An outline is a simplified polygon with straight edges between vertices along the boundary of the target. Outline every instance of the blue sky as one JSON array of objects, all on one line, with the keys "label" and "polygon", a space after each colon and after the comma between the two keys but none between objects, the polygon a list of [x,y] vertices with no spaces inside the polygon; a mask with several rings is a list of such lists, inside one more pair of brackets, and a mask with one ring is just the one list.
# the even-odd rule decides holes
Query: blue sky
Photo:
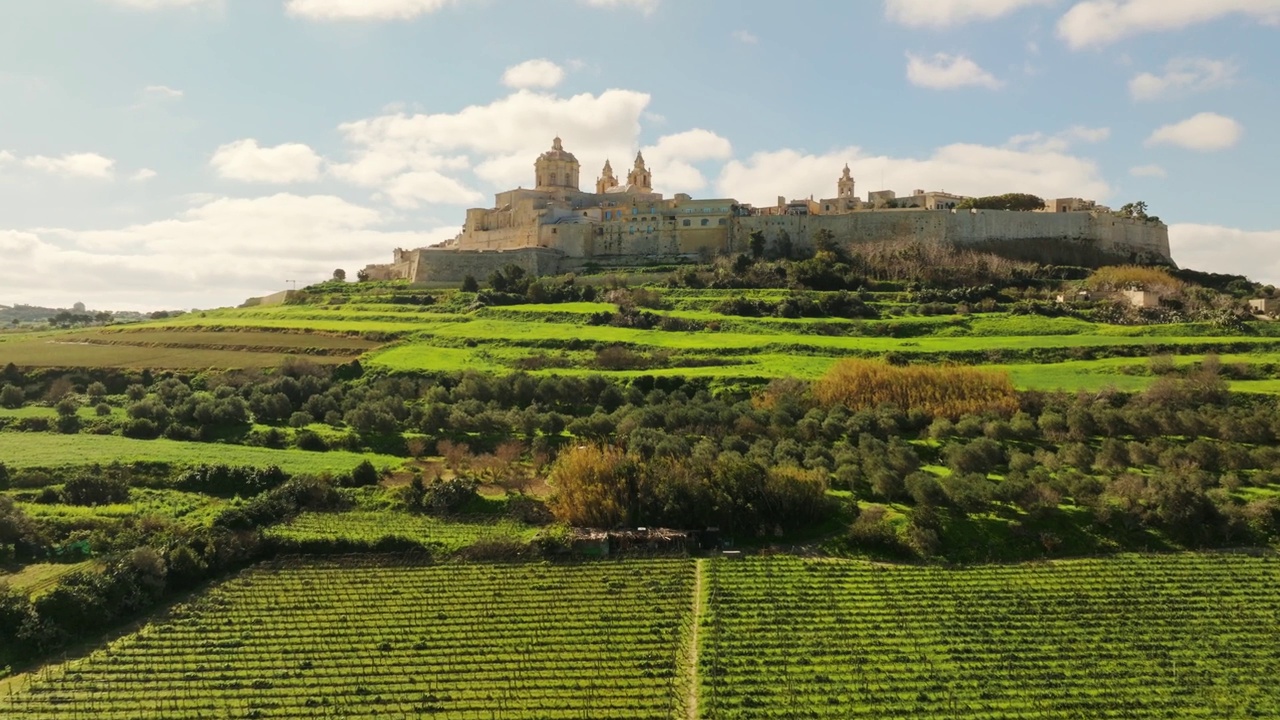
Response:
[{"label": "blue sky", "polygon": [[389,259],[392,248],[424,246],[456,234],[467,207],[489,206],[495,191],[531,183],[532,161],[558,133],[583,162],[583,186],[591,185],[606,157],[625,169],[639,148],[651,162],[658,190],[771,204],[777,196],[831,196],[841,167],[850,162],[860,191],[934,189],[969,194],[1027,191],[1047,196],[1082,196],[1115,206],[1140,198],[1170,224],[1175,259],[1187,266],[1280,282],[1280,225],[1271,203],[1280,151],[1273,129],[1280,114],[1280,0],[694,0],[45,0],[0,4],[0,270],[0,302],[144,309],[233,305],[247,297]]}]

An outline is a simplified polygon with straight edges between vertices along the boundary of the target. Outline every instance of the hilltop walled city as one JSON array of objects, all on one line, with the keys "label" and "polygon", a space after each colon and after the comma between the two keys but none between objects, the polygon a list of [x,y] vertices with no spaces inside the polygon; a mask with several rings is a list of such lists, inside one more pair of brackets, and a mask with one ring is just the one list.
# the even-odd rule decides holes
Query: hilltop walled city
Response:
[{"label": "hilltop walled city", "polygon": [[607,160],[592,192],[580,190],[580,163],[558,138],[535,162],[534,189],[519,188],[497,193],[494,207],[468,210],[461,234],[436,247],[394,250],[393,263],[367,266],[362,275],[368,279],[455,282],[470,274],[479,278],[512,263],[537,276],[566,272],[593,262],[640,265],[700,258],[745,251],[753,235],[762,236],[768,243],[789,242],[799,248],[811,243],[815,233],[828,230],[836,240],[847,245],[880,241],[912,241],[943,242],[985,250],[1016,259],[1093,267],[1115,263],[1172,264],[1167,226],[1157,221],[1116,216],[1107,207],[1079,198],[1053,199],[1039,212],[958,209],[966,196],[920,190],[903,197],[890,190],[870,192],[865,201],[857,195],[855,178],[846,164],[832,198],[790,200],[780,197],[774,206],[758,207],[730,198],[695,198],[683,193],[668,199],[654,190],[654,178],[642,154],[638,154],[623,184]]}]

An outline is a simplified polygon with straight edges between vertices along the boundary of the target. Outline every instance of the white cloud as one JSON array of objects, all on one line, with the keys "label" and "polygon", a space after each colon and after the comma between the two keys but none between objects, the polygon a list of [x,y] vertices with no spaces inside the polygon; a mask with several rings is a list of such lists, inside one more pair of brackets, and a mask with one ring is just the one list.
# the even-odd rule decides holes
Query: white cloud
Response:
[{"label": "white cloud", "polygon": [[843,165],[849,162],[859,183],[859,194],[865,197],[868,191],[891,188],[902,194],[918,187],[977,196],[1023,191],[1046,197],[1083,197],[1105,200],[1112,191],[1094,161],[1060,151],[957,143],[938,148],[931,156],[920,158],[900,158],[868,155],[855,146],[817,155],[789,149],[755,154],[745,162],[734,160],[726,165],[717,183],[719,194],[759,205],[772,205],[779,194],[791,197],[833,197],[836,191],[836,180]]},{"label": "white cloud", "polygon": [[157,172],[149,168],[143,168],[134,173],[131,177],[131,180],[138,182],[144,182],[154,178],[157,176]]},{"label": "white cloud", "polygon": [[706,187],[707,182],[702,172],[693,163],[708,161],[724,161],[732,157],[733,150],[730,141],[710,131],[702,129],[695,129],[661,137],[656,144],[641,149],[653,174],[655,184],[673,194],[677,192],[696,192]]},{"label": "white cloud", "polygon": [[648,14],[654,11],[660,5],[660,0],[582,0],[589,6],[608,8],[616,8],[630,7],[638,9]]},{"label": "white cloud", "polygon": [[1234,119],[1211,112],[1204,112],[1196,115],[1186,120],[1158,128],[1146,141],[1146,146],[1169,145],[1197,151],[1211,151],[1227,149],[1237,144],[1243,134],[1243,126]]},{"label": "white cloud", "polygon": [[199,7],[220,7],[224,0],[104,0],[109,4],[129,9],[144,10],[158,10],[172,8]]},{"label": "white cloud", "polygon": [[1202,271],[1245,275],[1255,281],[1280,285],[1280,230],[1262,231],[1250,231],[1214,225],[1181,223],[1171,225],[1169,230],[1171,254],[1180,266]]},{"label": "white cloud", "polygon": [[20,163],[29,169],[70,178],[113,179],[115,161],[96,153],[77,153],[54,157],[49,157],[40,155],[23,158]]},{"label": "white cloud", "polygon": [[[319,21],[334,21],[361,20],[374,21],[407,20],[433,13],[450,6],[476,2],[474,0],[285,0],[285,9],[288,14],[305,19]],[[602,7],[633,7],[649,14],[658,7],[660,0],[580,0],[589,6]],[[197,2],[200,0],[170,0],[174,2]],[[124,0],[138,2],[164,0]]]},{"label": "white cloud", "polygon": [[1075,4],[1058,22],[1058,34],[1074,49],[1104,46],[1138,34],[1174,30],[1236,14],[1242,14],[1250,18],[1270,23],[1280,22],[1280,0],[1088,0]]},{"label": "white cloud", "polygon": [[582,164],[584,181],[608,158],[616,159],[632,155],[639,144],[640,119],[651,99],[647,94],[626,90],[609,90],[597,95],[586,93],[568,97],[522,90],[486,105],[471,106],[454,113],[414,114],[395,113],[344,124],[339,128],[351,150],[351,161],[330,167],[334,175],[359,185],[382,188],[390,196],[428,201],[423,192],[405,192],[405,187],[441,190],[453,203],[471,195],[445,185],[433,176],[415,177],[394,185],[399,175],[473,169],[476,176],[501,190],[533,184],[532,160],[551,147],[551,139],[559,134]]},{"label": "white cloud", "polygon": [[547,59],[533,59],[509,68],[505,71],[502,80],[503,84],[509,87],[517,89],[530,89],[553,88],[559,85],[565,78],[565,71],[562,67]]},{"label": "white cloud", "polygon": [[1145,101],[1184,96],[1192,93],[1205,91],[1233,84],[1239,67],[1232,61],[1214,60],[1203,58],[1175,58],[1166,65],[1164,74],[1142,73],[1134,77],[1128,85],[1133,100]]},{"label": "white cloud", "polygon": [[390,218],[383,213],[330,196],[276,195],[251,199],[208,198],[173,218],[111,230],[84,231],[50,228],[0,232],[0,255],[14,260],[0,264],[0,285],[26,302],[67,305],[71,298],[110,308],[205,307],[238,303],[247,297],[285,288],[286,278],[305,283],[326,279],[335,267],[344,267],[351,273],[370,262],[387,262],[394,247],[421,247],[456,235],[457,227],[421,232],[386,231]]},{"label": "white cloud", "polygon": [[341,20],[400,20],[409,19],[437,11],[447,6],[456,4],[457,0],[287,0],[285,6],[286,12],[291,15],[312,20],[334,21]]},{"label": "white cloud", "polygon": [[977,86],[995,89],[1001,87],[1003,83],[966,56],[939,53],[927,58],[908,53],[907,78],[915,86],[933,89],[951,89],[969,86]]},{"label": "white cloud", "polygon": [[887,18],[900,24],[913,27],[947,27],[975,21],[995,19],[1030,6],[1054,4],[1058,0],[885,0],[885,11]]},{"label": "white cloud", "polygon": [[184,96],[184,92],[164,85],[152,85],[144,88],[142,94],[144,99],[160,101],[167,100],[175,100],[180,99]]},{"label": "white cloud", "polygon": [[1167,172],[1161,165],[1151,165],[1135,166],[1130,169],[1130,175],[1137,177],[1164,178],[1167,177]]},{"label": "white cloud", "polygon": [[210,164],[222,178],[256,183],[281,184],[316,181],[321,176],[322,158],[307,145],[294,143],[261,148],[255,139],[244,139],[221,146],[215,151]]},{"label": "white cloud", "polygon": [[1077,143],[1081,142],[1095,144],[1109,139],[1111,132],[1110,128],[1103,127],[1093,128],[1082,126],[1074,126],[1064,131],[1053,134],[1039,132],[1014,136],[1004,146],[1008,148],[1036,152],[1064,152]]},{"label": "white cloud", "polygon": [[484,195],[477,191],[467,187],[462,183],[437,171],[417,171],[397,175],[386,184],[384,192],[394,205],[404,208],[416,208],[422,203],[433,203],[455,205],[462,205],[478,203],[484,199]]},{"label": "white cloud", "polygon": [[737,30],[732,33],[733,38],[744,44],[756,44],[759,42],[759,38],[752,33],[746,30]]}]

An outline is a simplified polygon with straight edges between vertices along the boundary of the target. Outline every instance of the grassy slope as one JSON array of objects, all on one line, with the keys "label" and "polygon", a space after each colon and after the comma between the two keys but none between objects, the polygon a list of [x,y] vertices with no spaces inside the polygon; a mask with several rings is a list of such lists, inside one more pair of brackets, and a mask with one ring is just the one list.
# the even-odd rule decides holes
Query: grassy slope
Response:
[{"label": "grassy slope", "polygon": [[0,461],[12,468],[31,467],[50,467],[99,463],[145,461],[184,465],[217,464],[252,466],[276,465],[290,473],[346,472],[367,458],[378,467],[399,467],[403,459],[390,456],[334,451],[322,453],[307,452],[293,449],[280,450],[254,447],[165,440],[137,440],[115,436],[80,435],[64,435],[40,433],[0,433]]}]

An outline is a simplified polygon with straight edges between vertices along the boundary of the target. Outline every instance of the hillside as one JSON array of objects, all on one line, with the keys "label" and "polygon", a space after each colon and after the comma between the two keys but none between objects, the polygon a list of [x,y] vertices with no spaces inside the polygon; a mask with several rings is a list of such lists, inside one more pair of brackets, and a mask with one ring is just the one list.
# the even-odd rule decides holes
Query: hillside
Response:
[{"label": "hillside", "polygon": [[[1061,674],[1079,690],[1094,659],[1048,610],[1068,579],[1042,577],[1032,563],[989,578],[986,564],[1097,557],[1080,566],[1101,580],[1081,611],[1103,622],[1105,600],[1152,573],[1231,574],[1250,598],[1274,595],[1272,547],[1280,535],[1280,326],[1250,312],[1248,299],[1271,292],[1242,280],[1147,268],[1044,268],[973,255],[868,257],[823,253],[803,261],[732,259],[708,266],[538,279],[507,269],[466,290],[391,283],[325,283],[297,292],[285,306],[219,309],[120,327],[0,334],[0,662],[27,668],[193,589],[235,578],[98,656],[16,681],[6,711],[25,718],[56,716],[57,708],[287,717],[317,706],[343,713],[482,713],[504,708],[511,716],[752,717],[751,708],[809,705],[817,717],[828,692],[875,715],[944,716],[959,701],[978,713],[1045,702],[1018,690],[1050,657],[1072,658]],[[1027,633],[1052,624],[1052,647],[1007,664],[996,698],[971,683],[992,662],[977,637],[925,651],[941,629],[993,623],[956,611],[933,628],[903,594],[875,601],[913,610],[908,672],[893,680],[879,660],[824,650],[831,627],[804,594],[816,573],[852,584],[831,618],[861,615],[867,589],[882,582],[884,563],[902,564],[892,583],[924,588],[922,597],[987,597],[995,586],[1019,588]],[[116,672],[152,674],[151,653],[187,654],[191,635],[224,612],[258,627],[302,587],[317,594],[300,607],[316,628],[293,645],[245,629],[211,643],[223,661],[173,669],[199,693],[143,692],[94,699]],[[1171,627],[1153,608],[1164,591],[1144,584],[1117,625],[1133,631],[1113,648],[1145,681],[1141,708],[1194,714],[1227,706],[1207,687],[1168,699],[1177,682],[1158,661],[1138,667],[1135,647]],[[526,601],[545,606],[551,576],[595,612],[564,611],[575,633],[547,658],[485,624],[502,615],[530,639],[547,628],[527,615]],[[390,606],[389,596],[328,595],[310,588],[331,582],[394,588],[410,611],[382,610],[379,634],[342,624],[352,602]],[[342,681],[356,656],[440,670],[427,685],[400,686],[380,675]],[[456,582],[420,598],[403,583],[432,570],[422,560],[457,562]],[[805,564],[708,559],[728,548],[826,558]],[[1196,605],[1197,621],[1231,635],[1249,632],[1239,612]],[[764,678],[743,659],[759,651],[815,660]],[[504,687],[451,674],[495,653],[506,659],[488,669],[521,681]],[[1214,682],[1242,682],[1198,651],[1178,657]],[[600,614],[632,615],[637,604],[656,614],[593,637]],[[702,560],[588,562],[602,553],[706,557]],[[1126,555],[1242,548],[1265,557],[1195,554],[1123,559]],[[1233,707],[1266,713],[1278,700],[1262,688]],[[355,639],[336,650],[315,639],[341,627]],[[758,606],[790,637],[760,636]],[[306,658],[287,668],[264,661],[274,653]],[[464,635],[475,646],[445,654],[440,648]],[[1245,645],[1238,662],[1260,662],[1256,646]],[[565,662],[578,669],[551,682],[552,668]],[[458,598],[492,598],[479,609]]]}]

